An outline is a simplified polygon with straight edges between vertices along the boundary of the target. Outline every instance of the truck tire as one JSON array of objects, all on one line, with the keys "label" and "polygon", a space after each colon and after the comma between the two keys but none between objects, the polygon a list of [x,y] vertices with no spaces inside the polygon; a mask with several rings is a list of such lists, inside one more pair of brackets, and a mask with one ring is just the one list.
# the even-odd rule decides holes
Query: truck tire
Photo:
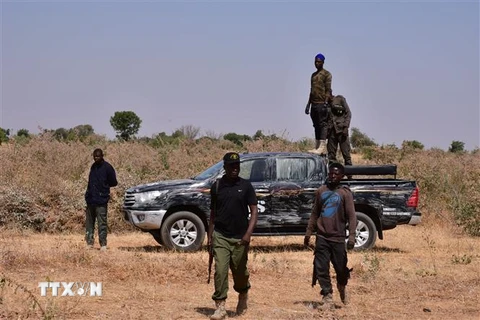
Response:
[{"label": "truck tire", "polygon": [[180,211],[172,214],[166,218],[161,227],[160,231],[163,244],[169,249],[184,251],[196,251],[200,249],[205,237],[205,228],[203,222],[198,216],[191,212],[185,211]]},{"label": "truck tire", "polygon": [[357,222],[355,244],[354,250],[366,250],[372,248],[375,244],[376,240],[377,230],[375,224],[370,217],[365,214],[361,212],[356,212]]}]

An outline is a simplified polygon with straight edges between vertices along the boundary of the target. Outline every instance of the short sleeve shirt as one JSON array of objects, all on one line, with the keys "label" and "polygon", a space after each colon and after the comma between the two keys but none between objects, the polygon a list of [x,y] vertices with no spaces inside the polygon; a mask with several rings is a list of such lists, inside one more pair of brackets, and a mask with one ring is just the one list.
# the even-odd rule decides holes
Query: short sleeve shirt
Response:
[{"label": "short sleeve shirt", "polygon": [[216,192],[216,183],[213,184],[210,191],[212,196],[211,209],[215,211],[214,224],[214,230],[226,237],[240,239],[244,236],[248,228],[249,219],[249,205],[253,205],[257,204],[257,200],[254,188],[249,181],[241,178],[232,183],[223,176],[218,182],[218,195]]}]

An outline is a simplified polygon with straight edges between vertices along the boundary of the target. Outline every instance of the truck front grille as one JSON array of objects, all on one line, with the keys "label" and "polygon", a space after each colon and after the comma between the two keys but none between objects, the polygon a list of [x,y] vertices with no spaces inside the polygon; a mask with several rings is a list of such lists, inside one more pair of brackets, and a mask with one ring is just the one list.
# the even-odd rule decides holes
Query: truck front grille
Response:
[{"label": "truck front grille", "polygon": [[130,192],[126,192],[124,198],[124,207],[130,207],[134,205],[135,203],[135,198],[134,194]]}]

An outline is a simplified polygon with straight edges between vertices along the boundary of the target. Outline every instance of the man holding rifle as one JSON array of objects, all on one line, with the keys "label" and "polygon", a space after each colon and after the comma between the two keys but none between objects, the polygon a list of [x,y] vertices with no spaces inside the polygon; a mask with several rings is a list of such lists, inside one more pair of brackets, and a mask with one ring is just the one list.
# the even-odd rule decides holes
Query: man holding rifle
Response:
[{"label": "man holding rifle", "polygon": [[[227,314],[225,307],[228,289],[228,279],[229,267],[232,273],[234,284],[233,289],[239,293],[238,302],[236,310],[237,316],[245,313],[247,309],[248,290],[250,289],[249,274],[247,267],[248,253],[250,239],[257,221],[258,214],[255,190],[249,181],[239,177],[240,167],[240,157],[238,153],[230,152],[223,156],[225,175],[211,186],[211,210],[208,234],[208,246],[210,254],[215,260],[215,271],[214,278],[215,290],[212,296],[216,306],[216,310],[210,319],[217,320],[226,318]],[[249,220],[249,210],[251,215]]]}]

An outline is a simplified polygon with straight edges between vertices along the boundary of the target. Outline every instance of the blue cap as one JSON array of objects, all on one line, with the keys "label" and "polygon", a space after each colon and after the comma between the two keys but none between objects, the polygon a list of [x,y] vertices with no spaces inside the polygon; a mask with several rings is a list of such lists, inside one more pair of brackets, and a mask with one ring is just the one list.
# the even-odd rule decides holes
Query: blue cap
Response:
[{"label": "blue cap", "polygon": [[322,54],[320,53],[316,55],[315,58],[316,59],[322,60],[323,62],[325,60],[325,56]]}]

